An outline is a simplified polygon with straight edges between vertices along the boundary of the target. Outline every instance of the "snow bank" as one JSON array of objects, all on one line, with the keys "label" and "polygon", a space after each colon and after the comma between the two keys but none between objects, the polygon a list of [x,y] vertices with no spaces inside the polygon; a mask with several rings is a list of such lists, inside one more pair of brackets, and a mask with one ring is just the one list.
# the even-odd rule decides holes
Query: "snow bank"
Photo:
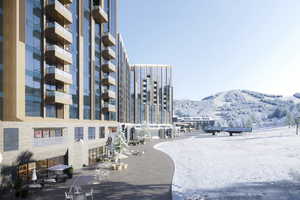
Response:
[{"label": "snow bank", "polygon": [[295,136],[295,129],[283,128],[274,128],[272,129],[262,129],[255,132],[241,136],[230,137],[225,135],[220,135],[215,137],[210,135],[196,135],[186,139],[163,143],[162,142],[154,147],[168,154],[174,160],[175,166],[175,171],[173,179],[173,200],[178,200],[187,199],[194,195],[199,199],[278,199],[278,195],[283,196],[280,199],[300,199],[300,136]]}]

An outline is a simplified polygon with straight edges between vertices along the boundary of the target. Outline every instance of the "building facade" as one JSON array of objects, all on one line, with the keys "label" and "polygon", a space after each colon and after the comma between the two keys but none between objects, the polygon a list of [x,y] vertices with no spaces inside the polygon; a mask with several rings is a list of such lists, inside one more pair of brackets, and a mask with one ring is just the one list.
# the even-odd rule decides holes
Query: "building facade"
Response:
[{"label": "building facade", "polygon": [[133,121],[137,124],[168,125],[172,125],[173,107],[173,96],[172,73],[172,66],[168,65],[160,65],[140,64],[131,65],[131,72],[132,79],[129,84],[134,90],[130,90],[130,97],[131,101],[130,113],[133,113],[134,118]]},{"label": "building facade", "polygon": [[[46,168],[56,164],[68,164],[76,168],[93,163],[100,157],[104,150],[106,139],[109,134],[117,131],[117,65],[118,61],[117,50],[117,0],[0,0],[0,7],[0,136],[0,151],[5,165],[13,164],[19,155],[25,152],[33,152],[33,157],[37,162],[33,164],[38,168]],[[31,173],[28,165],[23,167],[25,173]]]},{"label": "building facade", "polygon": [[130,70],[130,66],[129,61],[124,42],[121,35],[119,33],[118,38],[118,89],[118,121],[121,123],[134,123],[134,122],[131,117],[134,113],[130,113],[130,82],[133,77],[131,77]]}]

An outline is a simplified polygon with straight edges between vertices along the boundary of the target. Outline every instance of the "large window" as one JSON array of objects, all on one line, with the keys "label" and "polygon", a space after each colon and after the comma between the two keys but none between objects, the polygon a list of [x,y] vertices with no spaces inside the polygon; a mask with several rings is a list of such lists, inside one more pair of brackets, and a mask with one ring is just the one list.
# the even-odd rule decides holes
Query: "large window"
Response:
[{"label": "large window", "polygon": [[83,127],[75,127],[74,132],[74,137],[75,141],[79,141],[84,139],[84,136]]},{"label": "large window", "polygon": [[5,137],[3,139],[4,149],[2,150],[7,151],[11,151],[18,150],[19,148],[19,129],[17,128],[4,128],[3,136]]},{"label": "large window", "polygon": [[42,45],[43,17],[42,9],[43,7],[43,0],[26,0],[26,68],[25,96],[26,106],[26,116],[42,116],[42,86],[41,82],[42,78],[42,53],[43,49]]},{"label": "large window", "polygon": [[96,120],[100,120],[101,118],[101,25],[99,24],[95,24],[95,78],[95,102],[95,118]]},{"label": "large window", "polygon": [[99,138],[105,138],[105,134],[106,136],[105,131],[105,127],[99,127]]},{"label": "large window", "polygon": [[79,38],[78,40],[79,28],[79,23],[78,19],[79,19],[78,15],[79,11],[78,2],[80,0],[73,0],[72,6],[71,7],[73,19],[73,22],[71,26],[71,30],[73,38],[73,42],[71,46],[72,56],[72,65],[70,65],[70,72],[72,75],[72,84],[69,91],[72,96],[72,105],[70,105],[70,118],[73,119],[79,118],[79,86],[78,88],[79,83],[78,76],[79,72],[78,51],[78,44]]},{"label": "large window", "polygon": [[91,2],[89,1],[84,1],[84,23],[83,21],[84,27],[84,119],[91,119],[91,23],[90,14]]},{"label": "large window", "polygon": [[93,140],[96,139],[96,131],[95,127],[88,127],[88,138],[89,140]]}]

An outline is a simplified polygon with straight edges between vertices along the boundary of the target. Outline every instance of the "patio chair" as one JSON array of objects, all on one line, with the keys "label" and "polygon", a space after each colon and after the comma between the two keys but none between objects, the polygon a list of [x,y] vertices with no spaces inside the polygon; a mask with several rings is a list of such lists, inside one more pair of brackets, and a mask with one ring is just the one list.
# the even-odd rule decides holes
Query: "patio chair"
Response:
[{"label": "patio chair", "polygon": [[91,188],[91,191],[86,193],[85,194],[86,198],[89,199],[93,200],[93,188]]},{"label": "patio chair", "polygon": [[69,193],[65,192],[65,200],[73,200],[73,196],[68,194]]}]

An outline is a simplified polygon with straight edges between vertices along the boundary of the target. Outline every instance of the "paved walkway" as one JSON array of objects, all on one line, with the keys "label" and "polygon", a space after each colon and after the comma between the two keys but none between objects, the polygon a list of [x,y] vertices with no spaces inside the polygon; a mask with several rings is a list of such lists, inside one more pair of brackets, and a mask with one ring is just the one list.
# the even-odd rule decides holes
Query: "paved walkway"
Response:
[{"label": "paved walkway", "polygon": [[129,164],[128,169],[124,171],[116,172],[111,173],[108,182],[103,183],[97,186],[97,190],[95,195],[96,199],[111,200],[115,200],[119,199],[126,200],[172,200],[171,190],[171,186],[174,169],[173,161],[165,154],[153,148],[154,145],[165,140],[158,140],[134,148],[145,152],[145,154],[138,156],[132,156],[123,161]]},{"label": "paved walkway", "polygon": [[64,194],[68,189],[72,182],[76,181],[76,183],[82,187],[83,191],[89,191],[92,187],[94,191],[94,200],[168,200],[172,200],[171,187],[174,169],[173,161],[164,153],[153,148],[156,143],[167,141],[165,140],[154,140],[149,143],[129,148],[141,151],[140,152],[144,151],[144,154],[137,156],[131,156],[121,162],[128,163],[128,169],[121,171],[110,171],[109,176],[101,183],[95,183],[95,176],[96,172],[93,170],[88,170],[81,175],[74,178],[61,186],[57,185],[56,187],[41,191],[30,197],[29,199],[40,200],[64,200]]}]

